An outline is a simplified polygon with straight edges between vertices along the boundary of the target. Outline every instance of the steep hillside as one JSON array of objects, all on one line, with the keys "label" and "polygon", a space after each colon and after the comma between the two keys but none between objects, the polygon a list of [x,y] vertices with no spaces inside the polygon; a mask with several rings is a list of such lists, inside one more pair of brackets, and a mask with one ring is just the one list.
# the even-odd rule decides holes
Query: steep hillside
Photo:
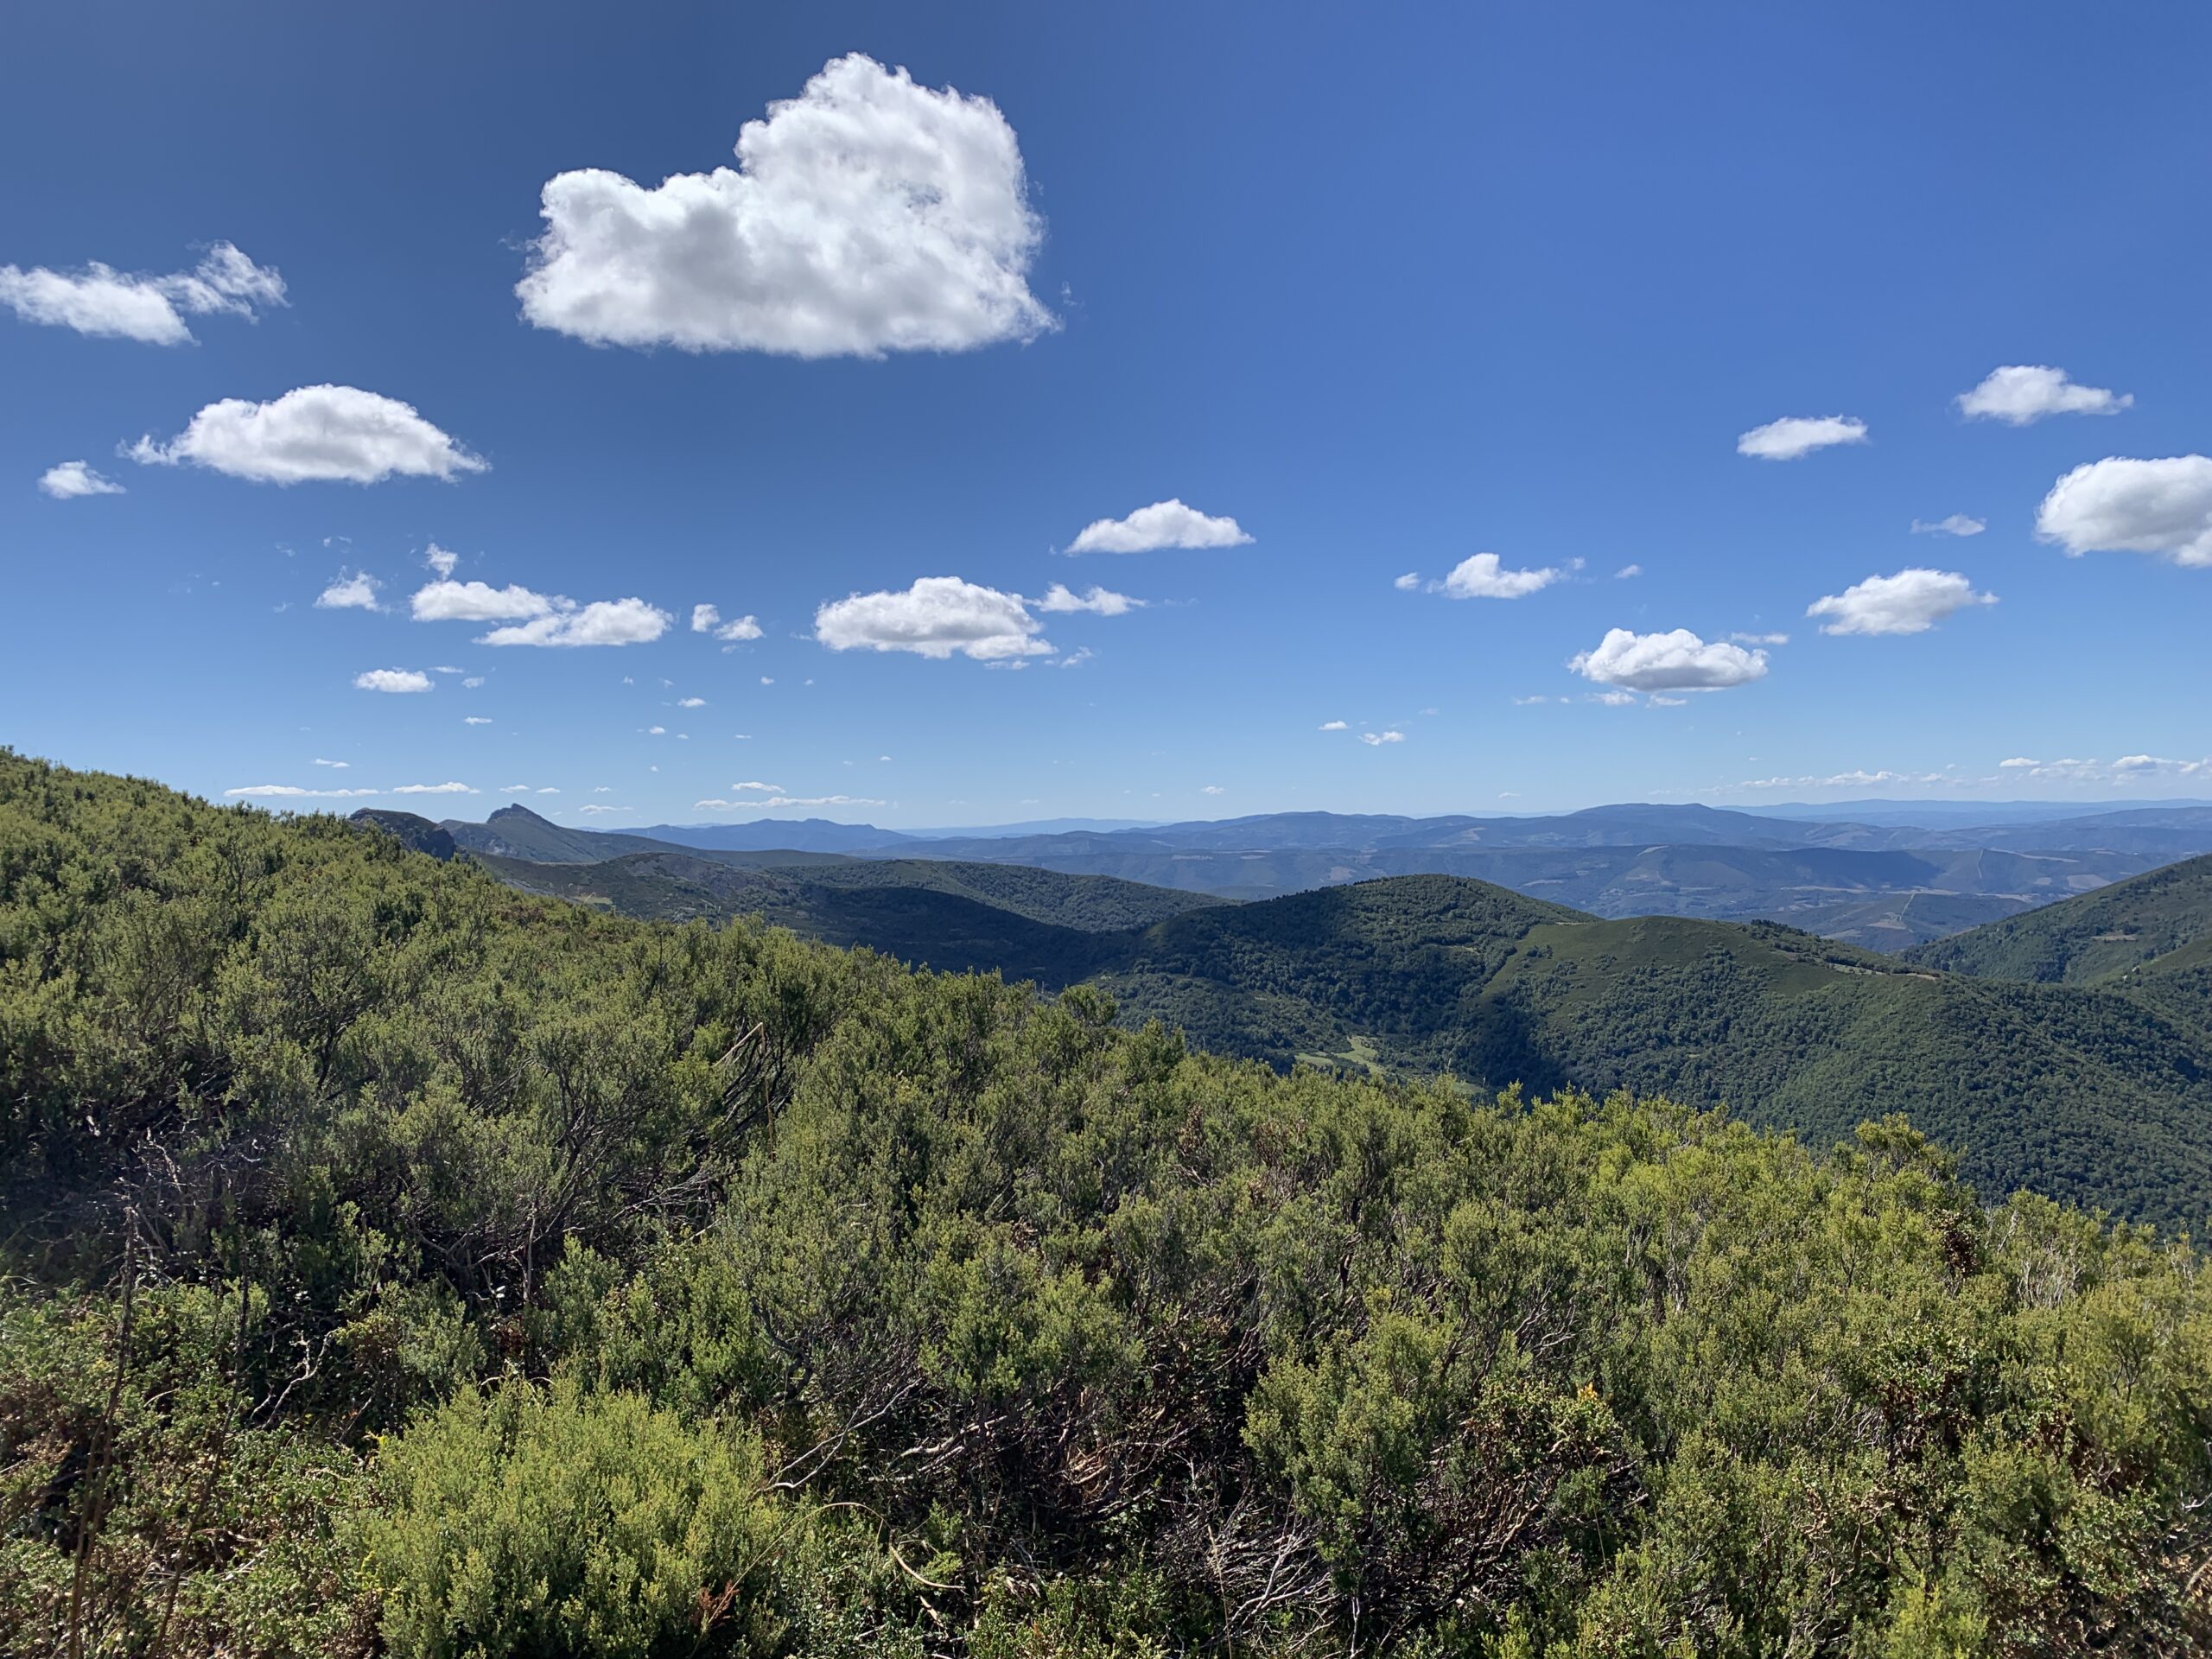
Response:
[{"label": "steep hillside", "polygon": [[2100,984],[2158,969],[2161,959],[2212,937],[2212,855],[2179,862],[2018,918],[1995,923],[1910,951],[1909,959],[1922,965],[1986,977],[2074,984]]},{"label": "steep hillside", "polygon": [[441,824],[415,813],[387,810],[363,809],[352,815],[355,822],[373,826],[397,837],[404,846],[443,861],[456,856],[459,848],[452,835]]}]

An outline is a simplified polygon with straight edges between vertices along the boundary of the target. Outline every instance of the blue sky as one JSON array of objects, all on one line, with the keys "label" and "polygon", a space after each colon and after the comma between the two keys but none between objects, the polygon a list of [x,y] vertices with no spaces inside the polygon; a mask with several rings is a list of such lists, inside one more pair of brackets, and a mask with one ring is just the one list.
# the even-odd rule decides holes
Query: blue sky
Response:
[{"label": "blue sky", "polygon": [[[378,793],[241,798],[480,817],[523,785],[538,810],[599,824],[813,814],[910,825],[1084,815],[1173,819],[1278,810],[1524,811],[1611,800],[2212,796],[2206,639],[2212,584],[2212,351],[2204,321],[2212,15],[2198,6],[925,7],[181,7],[90,3],[12,15],[0,61],[0,130],[16,160],[0,229],[0,537],[10,623],[0,661],[0,741],[79,766],[137,771],[211,796],[267,786]],[[1185,503],[1093,541],[1230,543],[1070,554],[1086,525]],[[1135,601],[1118,613],[1046,608],[1054,586]],[[315,603],[363,574],[376,607]],[[692,627],[700,604],[758,639]],[[394,670],[429,691],[364,690]]]}]

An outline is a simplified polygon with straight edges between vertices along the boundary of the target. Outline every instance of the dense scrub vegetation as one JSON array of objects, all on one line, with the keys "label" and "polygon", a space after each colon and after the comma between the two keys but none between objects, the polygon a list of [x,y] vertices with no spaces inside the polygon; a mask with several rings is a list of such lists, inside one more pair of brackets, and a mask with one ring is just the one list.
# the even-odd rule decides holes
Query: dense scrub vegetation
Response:
[{"label": "dense scrub vegetation", "polygon": [[1873,1123],[1832,1152],[1656,1100],[1497,1097],[1209,1058],[1081,987],[1051,1004],[992,979],[922,975],[762,930],[636,924],[530,897],[332,819],[285,822],[0,756],[0,1642],[28,1654],[1147,1655],[1925,1655],[2212,1651],[2212,1290],[2192,1249],[2023,1195],[1985,1210],[1942,1154],[1898,1121]]}]

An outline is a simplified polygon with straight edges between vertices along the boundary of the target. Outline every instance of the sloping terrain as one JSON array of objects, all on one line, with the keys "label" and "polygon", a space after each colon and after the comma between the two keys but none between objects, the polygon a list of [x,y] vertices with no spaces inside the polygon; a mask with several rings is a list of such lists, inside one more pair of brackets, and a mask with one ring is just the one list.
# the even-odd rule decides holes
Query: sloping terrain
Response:
[{"label": "sloping terrain", "polygon": [[1911,951],[1909,959],[1922,965],[1981,976],[2070,984],[2099,984],[2157,969],[2162,959],[2212,937],[2212,855],[2177,863],[2018,918],[1980,928]]},{"label": "sloping terrain", "polygon": [[1601,921],[1462,880],[1413,876],[1182,917],[1147,931],[1100,979],[1131,1014],[1179,1024],[1197,1044],[1268,1060],[1451,1071],[1472,1086],[1661,1090],[1830,1141],[1866,1118],[1897,1111],[1964,1152],[1967,1174],[1992,1197],[2024,1185],[2142,1217],[2200,1218],[2212,1197],[2212,1029],[2185,1006],[2096,988],[1999,983],[1933,972],[1781,927],[1659,917]]},{"label": "sloping terrain", "polygon": [[771,868],[725,862],[712,855],[669,849],[588,863],[537,863],[476,854],[477,861],[512,887],[645,919],[723,922],[753,915],[812,939],[840,946],[864,945],[906,963],[947,971],[1001,971],[1007,978],[1061,985],[1085,976],[1108,959],[1100,938],[1221,901],[1101,877],[1069,876],[1020,867],[915,861],[791,863]]}]

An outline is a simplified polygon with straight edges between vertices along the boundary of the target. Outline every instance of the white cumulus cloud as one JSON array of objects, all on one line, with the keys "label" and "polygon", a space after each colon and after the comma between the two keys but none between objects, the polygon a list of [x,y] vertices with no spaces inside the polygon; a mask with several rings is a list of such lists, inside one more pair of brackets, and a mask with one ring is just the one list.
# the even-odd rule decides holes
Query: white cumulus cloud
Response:
[{"label": "white cumulus cloud", "polygon": [[1189,506],[1177,498],[1144,506],[1119,519],[1101,518],[1085,526],[1069,545],[1068,553],[1134,554],[1170,548],[1209,549],[1249,544],[1253,539],[1232,518],[1211,516]]},{"label": "white cumulus cloud", "polygon": [[2078,467],[2056,481],[2039,507],[2036,531],[2040,539],[2058,543],[2072,556],[2093,550],[2136,551],[2160,555],[2184,566],[2212,567],[2212,458],[2195,454],[2161,459],[2108,458]]},{"label": "white cumulus cloud", "polygon": [[1980,384],[1954,400],[1966,417],[1999,420],[2015,426],[2029,424],[2045,416],[2060,414],[2113,415],[2133,405],[2133,396],[2073,383],[2063,370],[2046,365],[2004,365],[1994,370]]},{"label": "white cumulus cloud", "polygon": [[1039,636],[1041,626],[1020,596],[949,576],[919,578],[907,590],[858,594],[819,607],[815,621],[816,639],[836,652],[864,647],[879,652],[904,651],[941,660],[957,653],[985,663],[1050,653],[1054,647]]},{"label": "white cumulus cloud", "polygon": [[357,676],[353,683],[357,689],[385,693],[425,693],[433,690],[433,683],[429,676],[417,671],[394,669],[381,669],[365,671]]},{"label": "white cumulus cloud", "polygon": [[1830,635],[1888,635],[1920,633],[1964,607],[1997,603],[1994,594],[1976,592],[1965,575],[1913,567],[1888,576],[1872,576],[1837,594],[1822,597],[1807,607],[1807,616],[1827,618],[1821,631]]},{"label": "white cumulus cloud", "polygon": [[717,607],[712,604],[697,604],[693,607],[690,626],[694,632],[709,632],[717,639],[731,642],[756,640],[762,637],[763,632],[755,617],[748,614],[723,623]]},{"label": "white cumulus cloud", "polygon": [[1741,433],[1735,447],[1739,454],[1765,460],[1784,461],[1796,459],[1825,448],[1868,442],[1866,423],[1856,417],[1833,416],[1821,417],[1784,417]]},{"label": "white cumulus cloud", "polygon": [[1104,616],[1121,616],[1132,609],[1143,607],[1147,602],[1095,585],[1080,596],[1064,585],[1055,582],[1042,598],[1033,601],[1038,610],[1047,613],[1092,613]]},{"label": "white cumulus cloud", "polygon": [[398,795],[439,795],[473,794],[479,791],[466,784],[456,781],[448,781],[444,783],[432,785],[420,784],[398,786],[389,792]]},{"label": "white cumulus cloud", "polygon": [[705,698],[694,696],[678,700],[677,707],[686,709],[695,709],[707,706]]},{"label": "white cumulus cloud", "polygon": [[1561,572],[1552,568],[1511,569],[1503,568],[1499,556],[1493,552],[1478,552],[1462,561],[1436,585],[1436,590],[1457,600],[1477,597],[1503,599],[1517,598],[1536,591],[1559,580]]},{"label": "white cumulus cloud", "polygon": [[461,620],[479,621],[524,620],[547,614],[566,601],[512,584],[497,589],[480,581],[456,582],[446,579],[427,584],[415,592],[410,601],[411,616],[417,621]]},{"label": "white cumulus cloud", "polygon": [[493,630],[480,638],[476,643],[497,646],[518,645],[555,647],[613,646],[652,642],[661,637],[674,622],[671,614],[635,596],[613,601],[594,601]]},{"label": "white cumulus cloud", "polygon": [[164,345],[187,344],[194,338],[184,319],[187,315],[229,315],[253,320],[262,307],[284,304],[285,285],[278,271],[256,264],[228,242],[217,242],[193,270],[161,275],[125,274],[96,261],[73,271],[0,265],[0,302],[28,322],[69,327],[82,334]]},{"label": "white cumulus cloud", "polygon": [[499,621],[510,624],[480,637],[476,643],[493,645],[574,646],[626,645],[655,641],[674,623],[671,614],[637,597],[579,604],[562,594],[543,594],[516,584],[497,588],[478,580],[461,582],[446,579],[427,584],[414,594],[410,606],[415,620]]},{"label": "white cumulus cloud", "polygon": [[1324,732],[1341,731],[1347,729],[1348,722],[1340,719],[1325,721],[1320,724],[1318,729]]},{"label": "white cumulus cloud", "polygon": [[1769,670],[1766,652],[1726,642],[1707,642],[1688,629],[1640,634],[1622,627],[1609,630],[1598,647],[1572,658],[1567,666],[1595,683],[1643,691],[1713,690],[1741,685],[1764,677]]},{"label": "white cumulus cloud", "polygon": [[449,577],[457,567],[459,561],[459,554],[431,542],[426,548],[423,556],[423,564],[441,578]]},{"label": "white cumulus cloud", "polygon": [[798,96],[741,128],[734,168],[674,175],[650,188],[608,169],[559,173],[542,188],[544,229],[517,291],[529,322],[599,345],[671,346],[693,352],[748,350],[810,358],[905,351],[957,351],[1036,336],[1055,324],[1027,283],[1044,226],[1028,203],[1024,167],[1014,130],[988,99],[917,86],[907,74],[856,54],[830,61]]},{"label": "white cumulus cloud", "polygon": [[316,608],[359,608],[373,610],[378,609],[377,594],[379,585],[376,579],[365,573],[348,573],[342,569],[319,594],[313,603]]},{"label": "white cumulus cloud", "polygon": [[81,459],[60,463],[48,469],[38,480],[38,489],[55,500],[124,493],[124,486],[105,477]]},{"label": "white cumulus cloud", "polygon": [[1379,747],[1383,745],[1402,743],[1406,741],[1403,732],[1395,729],[1389,729],[1379,733],[1372,732],[1363,732],[1359,734],[1360,742],[1370,747]]},{"label": "white cumulus cloud", "polygon": [[370,484],[397,475],[454,479],[489,467],[405,403],[350,386],[326,384],[298,388],[265,404],[232,397],[204,406],[183,432],[165,444],[143,436],[124,452],[141,464],[192,464],[249,480],[287,485],[315,480]]}]

